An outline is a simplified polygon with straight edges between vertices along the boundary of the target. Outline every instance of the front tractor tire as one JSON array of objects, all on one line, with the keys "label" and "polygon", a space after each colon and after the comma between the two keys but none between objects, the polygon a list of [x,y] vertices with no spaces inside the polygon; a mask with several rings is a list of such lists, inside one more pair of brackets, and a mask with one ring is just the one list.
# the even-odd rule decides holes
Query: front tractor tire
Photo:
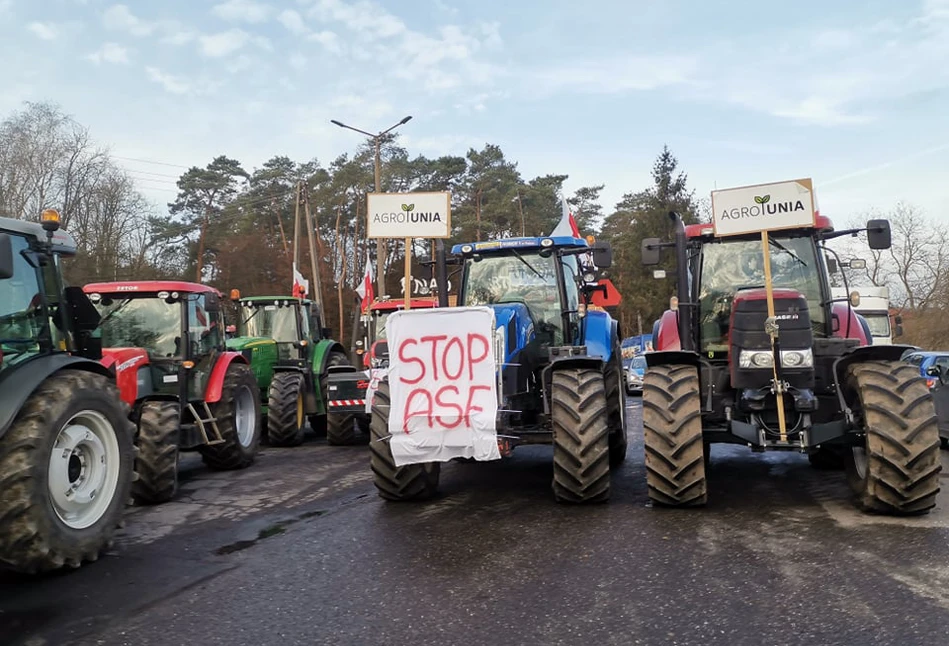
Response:
[{"label": "front tractor tire", "polygon": [[437,494],[441,465],[437,462],[412,464],[396,467],[389,443],[388,420],[391,400],[388,382],[381,382],[374,394],[372,402],[372,413],[370,425],[370,462],[374,483],[381,498],[392,501],[423,500],[432,498]]},{"label": "front tractor tire", "polygon": [[305,409],[305,382],[304,375],[298,372],[277,372],[272,379],[268,395],[268,415],[267,422],[268,440],[271,446],[284,447],[297,446],[303,443],[306,422]]},{"label": "front tractor tire", "polygon": [[50,376],[37,388],[17,414],[12,425],[0,442],[0,562],[17,571],[32,574],[79,566],[85,561],[95,561],[110,545],[128,499],[133,476],[134,447],[133,442],[134,426],[113,382],[104,376],[80,370],[65,369]]},{"label": "front tractor tire", "polygon": [[552,487],[556,501],[567,503],[587,503],[604,502],[610,498],[610,408],[606,393],[606,384],[601,370],[586,368],[567,368],[554,371],[551,380],[551,394],[550,401],[554,451]]},{"label": "front tractor tire", "polygon": [[628,449],[628,440],[626,428],[626,392],[623,382],[619,347],[614,349],[614,358],[608,366],[605,377],[606,391],[609,413],[609,463],[611,468],[616,468],[625,461]]},{"label": "front tractor tire", "polygon": [[700,387],[697,368],[687,365],[650,366],[645,374],[643,388],[643,416],[648,495],[653,502],[664,506],[681,507],[701,506],[707,502],[706,464],[701,422]]},{"label": "front tractor tire", "polygon": [[212,469],[221,470],[230,470],[246,468],[253,463],[259,446],[261,430],[259,389],[255,376],[248,365],[234,362],[228,367],[224,381],[221,398],[217,403],[209,405],[223,439],[220,443],[204,445],[198,449],[205,464]]},{"label": "front tractor tire", "polygon": [[936,413],[932,398],[916,367],[906,363],[889,361],[870,361],[850,366],[848,373],[848,386],[856,396],[857,409],[862,417],[865,434],[864,442],[846,453],[846,468],[848,480],[855,494],[857,506],[864,511],[897,515],[911,515],[927,513],[935,506],[941,468],[940,445]]},{"label": "front tractor tire", "polygon": [[178,403],[169,401],[146,401],[141,407],[136,445],[138,449],[135,464],[138,479],[132,484],[132,496],[136,502],[144,504],[156,504],[169,501],[176,495],[178,488],[178,469],[180,414]]}]

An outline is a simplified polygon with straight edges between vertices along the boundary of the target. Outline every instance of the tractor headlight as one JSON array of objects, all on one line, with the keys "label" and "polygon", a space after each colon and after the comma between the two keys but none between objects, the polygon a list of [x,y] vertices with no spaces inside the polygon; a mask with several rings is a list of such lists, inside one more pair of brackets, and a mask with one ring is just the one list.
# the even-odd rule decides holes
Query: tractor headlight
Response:
[{"label": "tractor headlight", "polygon": [[742,368],[769,368],[773,367],[773,354],[769,351],[742,350],[739,355],[739,366]]},{"label": "tractor headlight", "polygon": [[781,365],[789,368],[808,368],[813,366],[813,353],[811,349],[806,349],[802,350],[791,350],[781,351]]},{"label": "tractor headlight", "polygon": [[545,248],[551,247],[554,243],[555,242],[551,239],[549,238],[545,238],[541,240],[541,246]]},{"label": "tractor headlight", "polygon": [[461,252],[464,254],[468,254],[472,253],[473,249],[473,245],[468,244],[461,246]]}]

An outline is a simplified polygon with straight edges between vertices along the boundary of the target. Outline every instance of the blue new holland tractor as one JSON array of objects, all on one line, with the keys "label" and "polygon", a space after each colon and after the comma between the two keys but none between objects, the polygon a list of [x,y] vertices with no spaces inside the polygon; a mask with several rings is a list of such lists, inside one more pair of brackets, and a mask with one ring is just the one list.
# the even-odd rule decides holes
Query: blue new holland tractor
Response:
[{"label": "blue new holland tractor", "polygon": [[[618,323],[601,307],[595,306],[597,292],[608,293],[606,285],[597,281],[596,268],[609,268],[612,257],[610,244],[569,237],[527,237],[454,245],[449,263],[459,265],[462,273],[457,301],[458,306],[490,306],[495,312],[494,350],[499,372],[497,433],[500,454],[508,458],[516,446],[526,444],[553,444],[553,490],[556,501],[576,503],[603,502],[610,497],[610,469],[622,463],[626,456],[625,403]],[[373,397],[371,429],[371,464],[379,496],[389,500],[425,499],[437,493],[440,462],[395,466],[388,442],[389,387],[384,381]]]}]

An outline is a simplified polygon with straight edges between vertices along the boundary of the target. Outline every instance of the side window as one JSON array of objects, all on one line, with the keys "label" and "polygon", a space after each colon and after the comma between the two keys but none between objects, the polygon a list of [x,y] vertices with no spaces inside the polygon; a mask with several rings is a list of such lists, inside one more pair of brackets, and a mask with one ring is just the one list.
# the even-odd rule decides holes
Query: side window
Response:
[{"label": "side window", "polygon": [[[579,308],[578,265],[576,256],[566,256],[563,260],[562,267],[566,298],[565,309],[571,312],[569,316],[569,327],[568,340],[575,341],[579,336]],[[567,342],[566,338],[563,342]]]},{"label": "side window", "polygon": [[923,359],[922,355],[911,355],[905,359],[906,361],[914,365],[920,366]]},{"label": "side window", "polygon": [[41,295],[36,271],[22,254],[28,249],[28,242],[23,236],[11,235],[14,266],[14,275],[10,278],[0,280],[0,338],[22,341],[37,340],[41,335],[43,328],[39,307]]},{"label": "side window", "polygon": [[217,320],[218,315],[212,316],[206,309],[205,295],[201,294],[192,294],[188,296],[189,328],[193,355],[202,356],[208,354],[221,345],[218,336],[221,330]]}]

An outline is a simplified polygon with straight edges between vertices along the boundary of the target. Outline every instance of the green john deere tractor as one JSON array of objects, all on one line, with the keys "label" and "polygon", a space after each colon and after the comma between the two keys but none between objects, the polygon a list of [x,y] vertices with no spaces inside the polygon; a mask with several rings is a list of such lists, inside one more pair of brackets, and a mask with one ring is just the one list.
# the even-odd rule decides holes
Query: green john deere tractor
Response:
[{"label": "green john deere tractor", "polygon": [[262,403],[267,418],[266,439],[273,446],[295,446],[302,443],[307,419],[316,435],[326,435],[330,444],[346,444],[356,442],[345,429],[339,428],[332,416],[327,415],[326,392],[326,377],[333,367],[350,365],[345,348],[331,337],[332,331],[323,326],[319,309],[313,301],[287,296],[261,296],[241,298],[238,290],[232,290],[231,297],[238,306],[240,323],[235,336],[227,341],[228,349],[241,352],[250,362],[260,386]]},{"label": "green john deere tractor", "polygon": [[64,286],[59,257],[74,255],[77,247],[71,236],[59,229],[59,213],[51,210],[43,213],[42,224],[0,217],[0,566],[29,574],[79,566],[85,561],[93,561],[109,546],[128,499],[133,477],[133,426],[129,419],[129,407],[121,401],[114,376],[96,360],[101,357],[101,342],[95,335],[100,316],[80,288]]}]

